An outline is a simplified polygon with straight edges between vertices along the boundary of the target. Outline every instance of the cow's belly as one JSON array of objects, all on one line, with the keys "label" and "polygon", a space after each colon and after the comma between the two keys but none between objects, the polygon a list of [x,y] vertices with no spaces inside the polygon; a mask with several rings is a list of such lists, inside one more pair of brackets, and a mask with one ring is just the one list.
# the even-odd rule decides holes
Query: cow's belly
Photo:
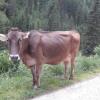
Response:
[{"label": "cow's belly", "polygon": [[44,63],[49,64],[58,64],[64,61],[65,61],[66,57],[67,59],[67,54],[63,54],[65,55],[59,55],[55,57],[50,58],[46,58],[46,62]]}]

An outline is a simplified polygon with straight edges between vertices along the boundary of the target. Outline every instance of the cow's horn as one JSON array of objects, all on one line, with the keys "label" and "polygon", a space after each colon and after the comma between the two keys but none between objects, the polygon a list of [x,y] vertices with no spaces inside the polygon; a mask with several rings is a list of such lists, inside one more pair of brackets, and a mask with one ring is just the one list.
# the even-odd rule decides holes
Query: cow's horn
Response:
[{"label": "cow's horn", "polygon": [[0,40],[2,41],[6,41],[7,39],[6,35],[2,34],[0,34]]}]

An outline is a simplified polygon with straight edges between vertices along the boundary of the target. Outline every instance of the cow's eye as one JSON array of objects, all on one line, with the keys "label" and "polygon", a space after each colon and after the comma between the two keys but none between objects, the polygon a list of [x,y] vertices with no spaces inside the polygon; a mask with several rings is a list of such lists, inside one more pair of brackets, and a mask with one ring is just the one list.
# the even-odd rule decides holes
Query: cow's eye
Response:
[{"label": "cow's eye", "polygon": [[6,44],[8,44],[8,38],[6,41]]},{"label": "cow's eye", "polygon": [[11,40],[7,39],[6,43],[8,48],[10,48],[11,42]]},{"label": "cow's eye", "polygon": [[7,41],[7,43],[10,43],[11,42],[8,38]]},{"label": "cow's eye", "polygon": [[10,39],[5,40],[8,42],[9,40]]}]

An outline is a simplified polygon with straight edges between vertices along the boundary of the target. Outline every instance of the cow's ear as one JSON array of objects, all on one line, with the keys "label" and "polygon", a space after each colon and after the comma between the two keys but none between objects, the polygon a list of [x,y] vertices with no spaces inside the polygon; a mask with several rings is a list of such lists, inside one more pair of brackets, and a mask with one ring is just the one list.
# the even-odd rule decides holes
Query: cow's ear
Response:
[{"label": "cow's ear", "polygon": [[30,33],[31,32],[28,32],[24,34],[23,39],[27,39],[29,37]]},{"label": "cow's ear", "polygon": [[5,42],[6,40],[7,42],[7,36],[3,34],[0,34],[0,40]]}]

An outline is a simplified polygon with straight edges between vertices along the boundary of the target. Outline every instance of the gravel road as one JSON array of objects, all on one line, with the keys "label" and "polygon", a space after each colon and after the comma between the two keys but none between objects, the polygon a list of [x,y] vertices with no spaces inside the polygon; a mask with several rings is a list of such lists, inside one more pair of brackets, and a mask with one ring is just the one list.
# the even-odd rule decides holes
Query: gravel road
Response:
[{"label": "gravel road", "polygon": [[67,87],[65,88],[52,93],[41,96],[30,100],[100,100],[100,76],[98,76],[94,78],[83,82],[81,82],[77,84],[73,85],[69,87]]}]

